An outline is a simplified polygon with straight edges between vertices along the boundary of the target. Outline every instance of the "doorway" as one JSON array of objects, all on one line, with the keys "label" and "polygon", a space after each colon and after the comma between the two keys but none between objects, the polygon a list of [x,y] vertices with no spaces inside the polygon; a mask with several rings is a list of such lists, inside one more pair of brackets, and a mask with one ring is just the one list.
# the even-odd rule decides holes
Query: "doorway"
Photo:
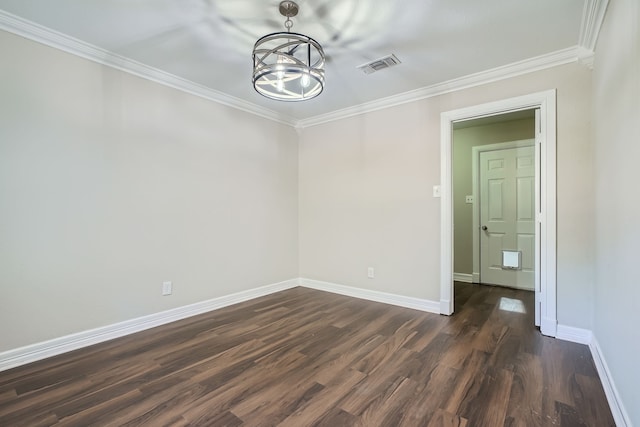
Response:
[{"label": "doorway", "polygon": [[555,108],[556,97],[555,90],[553,90],[442,113],[441,118],[441,289],[441,314],[453,314],[454,302],[453,282],[454,278],[453,260],[454,237],[453,228],[453,131],[454,125],[479,119],[500,121],[500,116],[511,113],[538,110],[539,114],[535,123],[535,165],[540,178],[535,180],[535,195],[536,207],[534,224],[535,232],[534,255],[534,282],[536,314],[535,321],[544,335],[555,336],[557,327],[556,312],[556,255],[555,248],[556,244],[555,179],[556,175],[555,164],[556,125]]}]

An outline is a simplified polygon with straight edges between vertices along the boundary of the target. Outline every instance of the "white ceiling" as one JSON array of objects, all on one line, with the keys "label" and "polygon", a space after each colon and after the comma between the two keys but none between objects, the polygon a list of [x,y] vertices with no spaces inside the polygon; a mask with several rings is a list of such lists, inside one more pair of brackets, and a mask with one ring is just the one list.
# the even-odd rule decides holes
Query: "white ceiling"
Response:
[{"label": "white ceiling", "polygon": [[[579,46],[586,7],[591,0],[406,0],[402,2],[387,0],[298,0],[300,11],[291,30],[309,35],[321,43],[329,59],[326,69],[326,88],[319,97],[305,102],[287,103],[266,99],[256,93],[251,84],[251,50],[256,39],[267,33],[283,30],[284,19],[278,12],[279,0],[0,0],[5,21],[14,16],[39,25],[210,89],[272,114],[286,117],[288,121],[303,120],[354,107],[521,61]],[[363,74],[356,66],[392,53],[401,60],[403,64],[369,75]]]}]

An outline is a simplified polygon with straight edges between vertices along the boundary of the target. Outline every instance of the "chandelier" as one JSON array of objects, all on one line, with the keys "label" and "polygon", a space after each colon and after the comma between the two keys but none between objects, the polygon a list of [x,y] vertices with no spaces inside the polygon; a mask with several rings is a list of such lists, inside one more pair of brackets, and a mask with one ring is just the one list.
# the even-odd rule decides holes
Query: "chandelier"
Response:
[{"label": "chandelier", "polygon": [[253,51],[253,85],[257,92],[268,98],[285,101],[299,101],[314,98],[322,92],[324,87],[324,75],[325,55],[320,43],[305,35],[291,32],[292,23],[291,18],[298,14],[298,5],[292,1],[282,1],[279,6],[280,13],[287,18],[284,24],[287,32],[279,32],[266,35],[256,41]]}]

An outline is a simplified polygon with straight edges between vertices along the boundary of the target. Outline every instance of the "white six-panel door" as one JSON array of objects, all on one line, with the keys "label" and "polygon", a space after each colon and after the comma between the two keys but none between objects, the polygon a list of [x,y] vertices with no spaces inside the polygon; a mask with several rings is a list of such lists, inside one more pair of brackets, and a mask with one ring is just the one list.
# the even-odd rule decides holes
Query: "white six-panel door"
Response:
[{"label": "white six-panel door", "polygon": [[[530,146],[480,152],[479,176],[480,189],[479,199],[480,214],[480,282],[485,283],[534,290],[535,256],[535,153],[532,140]],[[521,263],[519,269],[503,269],[503,250],[521,251]]]}]

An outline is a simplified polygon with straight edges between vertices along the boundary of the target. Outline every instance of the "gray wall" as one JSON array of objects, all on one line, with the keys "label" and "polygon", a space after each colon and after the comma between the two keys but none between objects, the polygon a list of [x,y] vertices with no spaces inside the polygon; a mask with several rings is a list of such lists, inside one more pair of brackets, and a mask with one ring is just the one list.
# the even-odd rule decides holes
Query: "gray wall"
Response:
[{"label": "gray wall", "polygon": [[453,177],[454,241],[454,273],[471,274],[480,272],[473,272],[473,237],[472,233],[473,215],[473,204],[465,203],[465,195],[473,195],[472,156],[472,147],[497,143],[535,138],[535,118],[529,118],[488,124],[484,125],[466,127],[459,129],[454,128],[453,134],[452,169]]},{"label": "gray wall", "polygon": [[[484,85],[303,129],[300,136],[299,161],[300,271],[301,277],[435,301],[440,300],[440,199],[432,197],[432,186],[440,182],[440,117],[442,112],[550,89],[557,88],[557,186],[558,190],[557,279],[558,320],[562,324],[591,329],[593,316],[593,234],[583,232],[593,225],[593,195],[592,154],[590,149],[591,73],[587,68],[573,63]],[[367,267],[375,267],[376,279],[367,279]]]},{"label": "gray wall", "polygon": [[[0,352],[26,345],[297,277],[297,136],[295,130],[74,56],[0,31],[0,50],[5,58],[0,66],[0,301]],[[173,281],[173,295],[161,297],[161,283],[166,280]]]},{"label": "gray wall", "polygon": [[614,0],[609,3],[604,25],[601,31],[596,51],[593,88],[594,98],[595,194],[595,228],[584,233],[595,233],[595,265],[596,287],[594,332],[615,384],[633,425],[640,426],[640,370],[637,363],[640,358],[640,281],[637,268],[640,251],[640,204],[638,184],[640,179],[638,164],[640,152],[640,7],[637,0]]}]

